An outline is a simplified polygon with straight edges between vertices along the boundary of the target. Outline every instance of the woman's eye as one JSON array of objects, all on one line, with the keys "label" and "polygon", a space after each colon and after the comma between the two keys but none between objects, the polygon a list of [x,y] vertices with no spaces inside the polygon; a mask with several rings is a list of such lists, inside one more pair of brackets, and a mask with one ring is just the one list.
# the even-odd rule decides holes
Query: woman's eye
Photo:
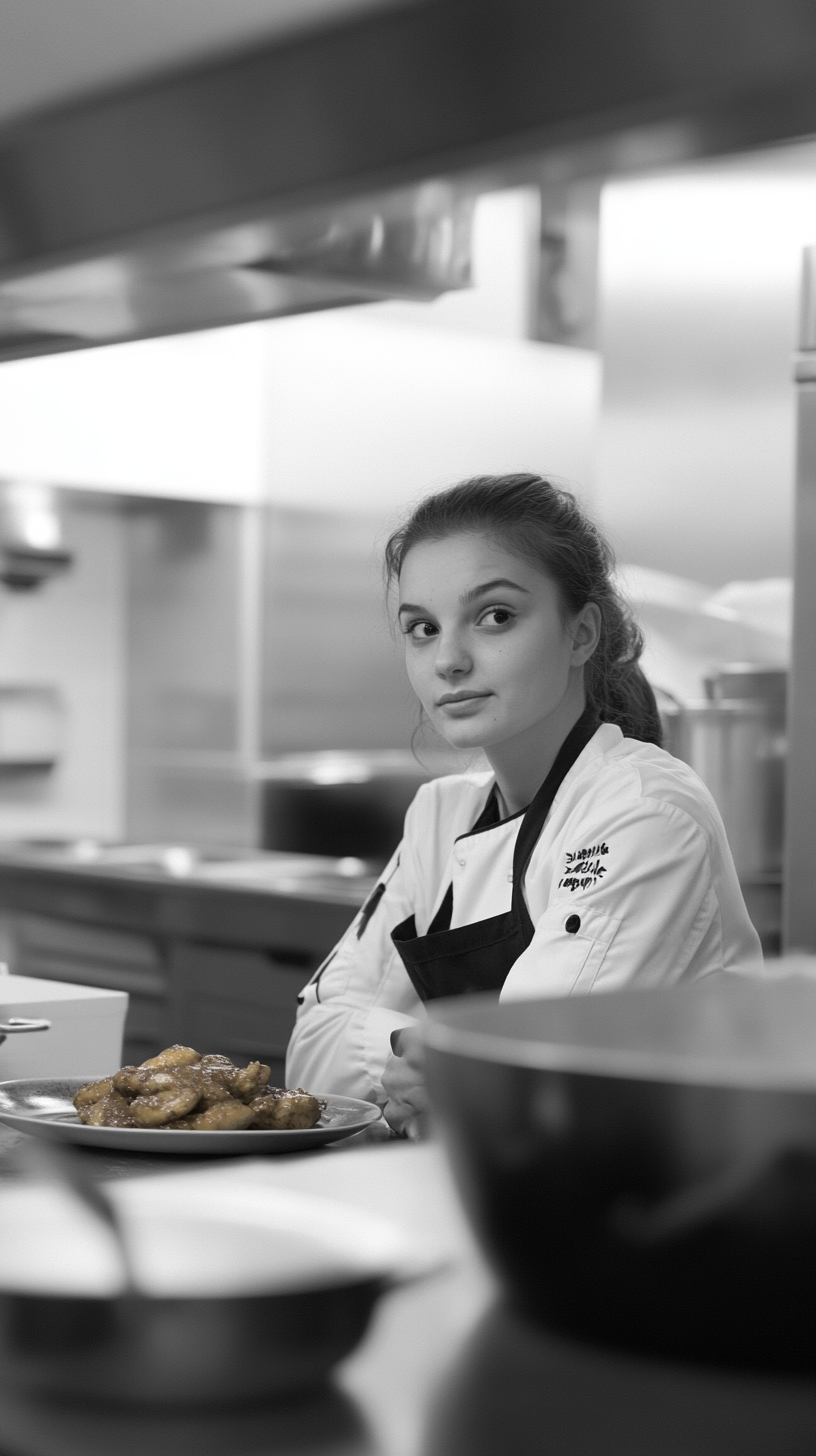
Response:
[{"label": "woman's eye", "polygon": [[487,610],[480,619],[481,625],[494,626],[503,626],[513,619],[513,613],[508,609],[501,607],[495,607]]},{"label": "woman's eye", "polygon": [[408,623],[404,630],[404,634],[415,641],[424,641],[436,636],[438,629],[434,624],[428,621],[420,620]]}]

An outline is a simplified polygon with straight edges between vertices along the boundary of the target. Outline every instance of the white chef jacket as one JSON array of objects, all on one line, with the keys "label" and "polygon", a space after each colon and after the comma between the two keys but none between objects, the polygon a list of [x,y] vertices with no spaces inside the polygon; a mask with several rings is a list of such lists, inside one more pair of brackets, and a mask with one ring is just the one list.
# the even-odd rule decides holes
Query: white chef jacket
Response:
[{"label": "white chef jacket", "polygon": [[[675,983],[762,960],[760,942],[747,914],[721,817],[708,790],[688,766],[657,747],[624,737],[617,726],[601,724],[561,783],[527,869],[523,889],[535,933],[531,943],[513,964],[499,996],[501,1001]],[[425,934],[450,883],[454,884],[451,929],[505,913],[511,909],[514,845],[523,815],[517,814],[470,836],[495,782],[491,772],[443,777],[421,786],[407,813],[403,840],[380,879],[385,888],[369,917],[364,908],[304,990],[287,1057],[287,1085],[353,1096],[383,1104],[382,1072],[390,1051],[390,1033],[427,1015],[391,939],[391,931],[413,913],[419,937]]]}]

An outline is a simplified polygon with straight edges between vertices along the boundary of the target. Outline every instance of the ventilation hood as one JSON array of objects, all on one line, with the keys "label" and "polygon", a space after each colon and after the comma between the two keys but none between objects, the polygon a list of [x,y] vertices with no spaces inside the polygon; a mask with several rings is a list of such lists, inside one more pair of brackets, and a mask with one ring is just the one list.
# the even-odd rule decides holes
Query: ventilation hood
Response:
[{"label": "ventilation hood", "polygon": [[0,359],[210,327],[396,297],[429,300],[470,283],[471,230],[474,199],[447,183],[435,183],[284,218],[261,218],[229,227],[205,228],[178,242],[150,243],[12,277],[0,283]]},{"label": "ventilation hood", "polygon": [[396,296],[424,298],[467,284],[472,196],[486,187],[609,175],[816,133],[816,7],[799,0],[496,0],[230,0],[128,0],[127,6],[94,0],[3,0],[0,23],[0,359]]}]

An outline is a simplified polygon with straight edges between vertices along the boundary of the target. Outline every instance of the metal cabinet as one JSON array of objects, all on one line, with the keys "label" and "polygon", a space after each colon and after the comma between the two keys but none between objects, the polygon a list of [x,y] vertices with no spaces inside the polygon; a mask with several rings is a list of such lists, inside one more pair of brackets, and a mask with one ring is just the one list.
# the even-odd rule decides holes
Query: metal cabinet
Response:
[{"label": "metal cabinet", "polygon": [[357,903],[234,892],[203,891],[192,886],[158,887],[148,882],[118,887],[94,876],[73,876],[41,873],[29,866],[7,865],[0,868],[0,955],[17,974],[127,991],[130,999],[124,1042],[124,1060],[138,1063],[174,1041],[229,1054],[237,1060],[260,1059],[270,1064],[274,1081],[283,1081],[286,1045],[296,1016],[298,993],[354,915]]}]

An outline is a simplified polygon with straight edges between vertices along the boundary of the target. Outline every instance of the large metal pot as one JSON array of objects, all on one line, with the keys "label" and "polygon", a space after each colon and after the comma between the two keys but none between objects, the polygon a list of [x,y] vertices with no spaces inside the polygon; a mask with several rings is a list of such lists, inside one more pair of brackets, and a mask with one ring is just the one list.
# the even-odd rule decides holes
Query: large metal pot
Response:
[{"label": "large metal pot", "polygon": [[672,717],[668,734],[670,750],[693,768],[710,790],[720,810],[741,882],[764,876],[779,876],[782,868],[784,779],[786,755],[786,671],[736,664],[718,670],[706,680],[707,700],[681,707]]},{"label": "large metal pot", "polygon": [[778,955],[781,947],[781,922],[785,773],[787,753],[786,708],[787,670],[739,663],[720,667],[706,678],[706,701],[682,705],[664,713],[667,749],[690,765],[708,787],[720,810],[749,913],[767,954]]},{"label": "large metal pot", "polygon": [[481,997],[434,1003],[427,1029],[430,1095],[470,1217],[517,1305],[538,1321],[571,1334],[659,1355],[743,1367],[816,1373],[816,984],[793,978],[772,984],[725,975],[683,988],[500,1005]]}]

